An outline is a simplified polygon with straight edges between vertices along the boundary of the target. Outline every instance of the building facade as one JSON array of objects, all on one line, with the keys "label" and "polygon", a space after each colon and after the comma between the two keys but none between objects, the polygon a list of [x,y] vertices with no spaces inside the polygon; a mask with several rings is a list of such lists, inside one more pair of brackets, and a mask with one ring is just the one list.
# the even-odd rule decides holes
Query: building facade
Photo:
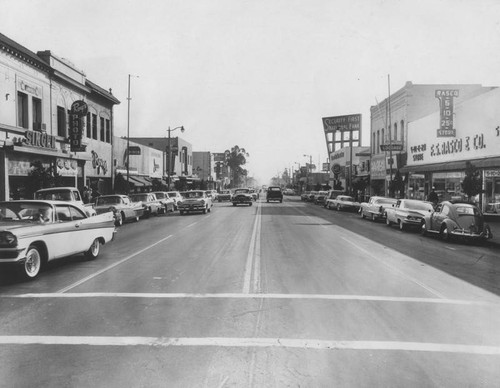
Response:
[{"label": "building facade", "polygon": [[[91,185],[100,192],[112,191],[112,159],[113,105],[120,103],[112,94],[86,79],[85,74],[68,61],[57,57],[49,51],[41,51],[36,54],[5,36],[0,34],[0,128],[0,196],[2,200],[20,197],[29,197],[33,194],[28,190],[33,163],[38,162],[58,176],[58,184],[73,186],[82,189],[84,185]],[[82,120],[82,148],[77,152],[71,152],[69,138],[69,112],[74,101],[85,101],[89,112]]]}]

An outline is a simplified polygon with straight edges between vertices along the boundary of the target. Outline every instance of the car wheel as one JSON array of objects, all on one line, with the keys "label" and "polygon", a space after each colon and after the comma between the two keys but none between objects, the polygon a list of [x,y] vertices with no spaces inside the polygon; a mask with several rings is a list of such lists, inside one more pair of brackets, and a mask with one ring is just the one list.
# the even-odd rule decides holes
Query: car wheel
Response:
[{"label": "car wheel", "polygon": [[392,222],[388,219],[387,214],[385,215],[386,219],[386,224],[387,226],[391,226],[392,224]]},{"label": "car wheel", "polygon": [[372,213],[371,218],[371,219],[374,223],[376,220],[375,214]]},{"label": "car wheel", "polygon": [[448,229],[446,225],[443,225],[441,228],[440,235],[442,240],[445,241],[449,241],[451,240],[451,236]]},{"label": "car wheel", "polygon": [[360,215],[362,219],[365,219],[366,217],[363,211],[361,209],[360,211]]},{"label": "car wheel", "polygon": [[425,221],[422,221],[421,226],[421,227],[420,231],[422,236],[427,236],[427,234],[428,234],[426,225]]},{"label": "car wheel", "polygon": [[207,212],[207,208],[204,208],[202,211],[203,214],[206,214]]},{"label": "car wheel", "polygon": [[493,237],[490,226],[488,225],[486,225],[485,228],[485,232],[484,236],[486,240],[488,239],[492,239]]},{"label": "car wheel", "polygon": [[399,223],[399,229],[402,231],[406,230],[406,226],[401,219],[400,221],[399,219],[398,225]]},{"label": "car wheel", "polygon": [[267,200],[267,203],[269,203],[269,200]]},{"label": "car wheel", "polygon": [[340,211],[341,208],[340,205],[337,205],[336,210],[339,211]]},{"label": "car wheel", "polygon": [[123,213],[117,213],[116,216],[115,225],[118,226],[118,227],[123,225],[124,219],[125,218]]},{"label": "car wheel", "polygon": [[134,219],[136,221],[134,222],[139,222],[140,217],[137,215],[136,215]]},{"label": "car wheel", "polygon": [[211,207],[207,209],[207,213],[208,211],[210,214],[211,210]]},{"label": "car wheel", "polygon": [[40,272],[42,267],[42,256],[40,252],[38,247],[31,245],[28,249],[26,256],[26,259],[22,268],[22,273],[25,278],[32,279],[36,278]]},{"label": "car wheel", "polygon": [[280,203],[282,203],[282,199],[281,198]]},{"label": "car wheel", "polygon": [[93,242],[88,251],[85,252],[85,256],[90,259],[94,259],[98,257],[100,249],[100,242],[98,238],[96,238]]}]

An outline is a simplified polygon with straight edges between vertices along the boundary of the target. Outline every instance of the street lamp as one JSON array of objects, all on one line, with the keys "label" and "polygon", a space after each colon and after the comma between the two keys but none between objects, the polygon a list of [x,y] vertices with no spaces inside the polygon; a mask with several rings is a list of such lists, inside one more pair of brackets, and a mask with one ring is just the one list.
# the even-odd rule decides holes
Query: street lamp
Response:
[{"label": "street lamp", "polygon": [[168,133],[167,154],[167,181],[168,189],[170,189],[170,173],[171,153],[171,132],[172,132],[178,129],[183,133],[185,130],[183,126],[180,126],[172,129],[168,126]]},{"label": "street lamp", "polygon": [[127,194],[130,189],[129,181],[130,169],[130,156],[129,152],[130,124],[130,99],[131,101],[130,92],[130,78],[133,77],[139,78],[139,76],[128,74],[128,94],[127,99],[128,103],[127,122],[127,149],[126,153],[127,157],[127,165],[126,163],[127,171]]}]

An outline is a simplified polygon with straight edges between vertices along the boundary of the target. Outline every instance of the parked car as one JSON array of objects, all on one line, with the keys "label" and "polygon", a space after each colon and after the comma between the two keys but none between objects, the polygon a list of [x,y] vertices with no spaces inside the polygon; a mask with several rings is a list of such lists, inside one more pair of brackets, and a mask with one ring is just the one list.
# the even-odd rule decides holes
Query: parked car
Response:
[{"label": "parked car", "polygon": [[484,220],[484,216],[479,208],[473,204],[461,202],[454,203],[448,201],[444,201],[437,205],[434,211],[424,215],[421,225],[421,231],[424,236],[430,233],[439,234],[443,240],[449,240],[452,238],[457,238],[471,240],[487,240],[493,237],[490,227]]},{"label": "parked car", "polygon": [[266,200],[268,204],[271,201],[278,201],[282,204],[283,198],[283,193],[281,187],[277,186],[269,186],[266,193]]},{"label": "parked car", "polygon": [[231,201],[231,199],[232,195],[230,190],[222,190],[220,191],[222,192],[218,193],[217,200],[219,202],[227,201]]},{"label": "parked car", "polygon": [[355,201],[355,200],[352,196],[344,195],[338,195],[336,198],[331,200],[329,199],[327,204],[327,208],[330,209],[335,209],[338,211],[342,210],[347,211],[358,211],[360,206],[359,202]]},{"label": "parked car", "polygon": [[132,220],[137,222],[144,213],[144,209],[141,202],[133,202],[128,196],[124,195],[115,194],[113,195],[102,195],[96,199],[95,208],[98,215],[109,211],[113,212],[115,220],[115,225],[120,226],[125,222]]},{"label": "parked car", "polygon": [[301,201],[308,201],[310,193],[310,191],[304,191],[301,195]]},{"label": "parked car", "polygon": [[288,188],[283,191],[284,195],[288,195],[292,196],[295,195],[295,191],[293,189],[289,188]]},{"label": "parked car", "polygon": [[429,214],[434,210],[432,202],[410,199],[398,199],[396,203],[390,207],[387,207],[385,211],[386,224],[390,226],[393,224],[397,224],[401,230],[405,230],[408,226],[421,227],[424,216]]},{"label": "parked car", "polygon": [[181,192],[182,199],[183,200],[177,203],[178,208],[181,215],[185,213],[194,212],[201,212],[204,214],[211,211],[212,203],[211,198],[207,195],[205,191],[201,190],[194,190],[190,191]]},{"label": "parked car", "polygon": [[148,218],[152,215],[158,215],[162,206],[162,205],[158,200],[154,194],[150,193],[136,193],[130,195],[130,199],[134,202],[142,202],[142,206],[144,210],[143,218],[144,217]]},{"label": "parked car", "polygon": [[307,199],[307,202],[313,202],[314,204],[315,199],[319,192],[320,191],[310,191]]},{"label": "parked car", "polygon": [[393,207],[391,206],[397,203],[397,199],[393,198],[377,196],[372,196],[368,202],[362,202],[360,205],[360,214],[363,219],[367,217],[373,221],[385,218],[385,209],[388,207]]},{"label": "parked car", "polygon": [[166,193],[168,194],[168,196],[173,199],[174,203],[174,210],[177,210],[178,207],[177,204],[179,201],[182,201],[182,197],[179,191],[170,191]]},{"label": "parked car", "polygon": [[328,191],[319,191],[317,196],[316,194],[315,198],[314,203],[318,205],[323,205],[323,207],[326,203],[326,200],[328,195]]},{"label": "parked car", "polygon": [[97,214],[94,208],[92,203],[84,204],[83,200],[78,189],[74,187],[55,187],[42,189],[37,190],[34,195],[34,199],[41,200],[56,200],[70,202],[76,205],[86,212],[90,217]]},{"label": "parked car", "polygon": [[242,188],[238,189],[235,189],[232,196],[231,201],[233,204],[233,206],[237,206],[239,204],[248,204],[246,205],[252,206],[252,202],[254,201],[254,197],[253,196],[248,188]]},{"label": "parked car", "polygon": [[159,212],[166,214],[164,213],[173,212],[175,209],[175,204],[173,199],[169,197],[168,193],[166,192],[161,191],[157,191],[152,193],[156,196],[157,200],[161,203],[162,207],[162,211]]},{"label": "parked car", "polygon": [[325,208],[329,207],[329,201],[333,200],[337,198],[337,196],[345,194],[344,193],[344,191],[338,190],[329,190],[325,200],[324,206]]},{"label": "parked car", "polygon": [[63,201],[20,200],[5,202],[0,202],[0,265],[15,264],[24,276],[29,279],[33,279],[37,277],[44,266],[48,261],[76,254],[83,253],[92,260],[98,256],[101,244],[105,244],[114,238],[115,229],[113,213],[109,212],[100,215],[90,216],[79,207],[72,203]]}]

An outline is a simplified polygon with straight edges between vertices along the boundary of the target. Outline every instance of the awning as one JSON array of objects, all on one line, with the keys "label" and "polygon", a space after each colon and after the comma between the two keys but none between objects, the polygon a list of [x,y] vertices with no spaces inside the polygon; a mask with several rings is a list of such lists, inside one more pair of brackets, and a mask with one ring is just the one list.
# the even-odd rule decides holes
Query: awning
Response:
[{"label": "awning", "polygon": [[[413,166],[406,166],[400,169],[400,173],[427,172],[450,171],[464,171],[466,167],[466,161],[455,161],[451,162],[441,163]],[[472,163],[474,167],[481,169],[492,168],[500,168],[500,157],[491,157],[493,158],[488,158],[473,160],[467,160]]]},{"label": "awning", "polygon": [[137,186],[151,187],[152,185],[151,183],[147,181],[144,177],[138,176],[129,176],[130,182]]}]

